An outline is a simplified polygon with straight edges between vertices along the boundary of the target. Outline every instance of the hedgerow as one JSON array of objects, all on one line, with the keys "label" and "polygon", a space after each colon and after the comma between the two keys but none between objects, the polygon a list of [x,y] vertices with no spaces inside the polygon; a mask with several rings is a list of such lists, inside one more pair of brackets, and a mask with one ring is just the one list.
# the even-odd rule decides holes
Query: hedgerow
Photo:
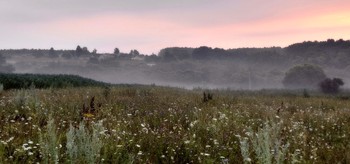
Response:
[{"label": "hedgerow", "polygon": [[34,85],[36,89],[37,88],[58,88],[75,87],[96,86],[108,86],[109,84],[82,77],[74,75],[55,75],[33,74],[18,74],[0,73],[0,82],[3,86],[4,91],[5,90],[12,89],[25,89],[29,88]]}]

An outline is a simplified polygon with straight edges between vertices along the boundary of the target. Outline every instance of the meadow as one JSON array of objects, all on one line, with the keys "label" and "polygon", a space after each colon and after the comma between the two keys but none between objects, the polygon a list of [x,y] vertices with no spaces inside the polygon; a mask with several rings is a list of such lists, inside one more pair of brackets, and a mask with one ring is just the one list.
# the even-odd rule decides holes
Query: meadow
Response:
[{"label": "meadow", "polygon": [[34,87],[27,89],[0,90],[0,163],[179,163],[350,163],[350,102],[346,97],[326,96],[317,94],[309,96],[302,93],[275,92],[267,91],[250,91],[210,90],[213,95],[213,99],[203,103],[203,90],[199,89],[189,90],[168,87],[146,86],[123,86],[121,87],[91,87],[34,89]]}]

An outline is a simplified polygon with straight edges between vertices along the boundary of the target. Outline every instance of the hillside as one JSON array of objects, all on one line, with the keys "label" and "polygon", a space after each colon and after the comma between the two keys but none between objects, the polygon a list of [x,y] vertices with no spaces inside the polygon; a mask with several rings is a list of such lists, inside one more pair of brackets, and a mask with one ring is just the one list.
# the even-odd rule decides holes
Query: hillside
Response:
[{"label": "hillside", "polygon": [[[158,54],[146,55],[134,50],[129,53],[118,52],[111,54],[107,53],[101,54],[96,51],[91,52],[85,47],[81,49],[73,50],[54,50],[53,48],[45,50],[32,49],[12,50],[0,50],[0,52],[6,59],[7,65],[12,65],[17,73],[67,74],[73,74],[82,76],[111,83],[133,83],[148,84],[171,85],[187,87],[194,87],[198,86],[209,87],[227,87],[239,89],[247,89],[251,83],[251,89],[270,88],[279,88],[283,87],[281,82],[287,70],[295,65],[306,64],[310,64],[317,65],[323,68],[328,76],[344,78],[345,84],[350,84],[350,75],[346,72],[350,71],[350,41],[330,39],[326,41],[308,41],[300,43],[296,43],[284,48],[279,47],[261,48],[245,48],[229,49],[213,48],[204,46],[196,48],[182,47],[172,47],[162,49]],[[2,72],[7,71],[2,68]]]}]

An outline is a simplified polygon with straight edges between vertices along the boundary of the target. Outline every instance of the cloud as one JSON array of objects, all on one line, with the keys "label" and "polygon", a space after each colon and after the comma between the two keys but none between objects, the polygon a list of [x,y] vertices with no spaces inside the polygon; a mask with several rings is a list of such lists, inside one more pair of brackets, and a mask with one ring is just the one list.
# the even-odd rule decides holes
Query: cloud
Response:
[{"label": "cloud", "polygon": [[335,37],[350,36],[347,29],[350,25],[348,8],[350,7],[350,2],[343,0],[330,1],[326,0],[295,1],[289,0],[273,0],[269,1],[259,0],[244,1],[240,0],[235,1],[229,0],[212,1],[208,0],[171,0],[167,1],[161,0],[132,0],[126,1],[98,0],[62,0],[58,1],[46,0],[33,0],[29,1],[15,0],[5,0],[0,2],[0,21],[2,25],[0,29],[0,35],[8,39],[0,41],[1,48],[47,48],[52,46],[56,48],[73,48],[78,44],[103,51],[111,52],[115,46],[126,52],[132,49],[137,49],[142,52],[147,53],[157,52],[159,49],[170,46],[186,46],[197,47],[203,45],[226,48],[264,46],[285,46],[291,43],[306,40],[326,39]]}]

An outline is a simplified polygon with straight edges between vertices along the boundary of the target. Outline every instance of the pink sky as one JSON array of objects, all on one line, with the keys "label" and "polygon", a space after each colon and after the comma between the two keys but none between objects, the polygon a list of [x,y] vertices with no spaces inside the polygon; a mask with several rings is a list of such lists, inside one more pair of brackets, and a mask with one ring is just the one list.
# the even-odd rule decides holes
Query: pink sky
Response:
[{"label": "pink sky", "polygon": [[25,6],[16,7],[17,12],[9,9],[13,5],[19,5],[17,0],[0,2],[0,6],[4,6],[0,13],[0,21],[3,22],[0,28],[0,34],[3,38],[0,42],[0,49],[7,48],[37,48],[74,49],[77,45],[86,46],[91,50],[95,48],[100,52],[111,52],[116,47],[125,52],[136,49],[145,54],[156,53],[162,48],[178,46],[183,47],[198,47],[203,45],[224,48],[286,46],[293,43],[308,40],[325,40],[329,38],[348,40],[350,35],[350,1],[340,0],[329,1],[323,0],[298,1],[284,0],[273,0],[268,2],[261,0],[252,0],[248,2],[243,0],[231,1],[225,0],[218,2],[203,0],[186,1],[182,0],[165,2],[152,0],[153,4],[146,5],[146,0],[132,0],[128,2],[114,2],[103,0],[101,4],[91,0],[87,0],[86,7],[60,4],[51,4],[47,1],[33,1]]}]

